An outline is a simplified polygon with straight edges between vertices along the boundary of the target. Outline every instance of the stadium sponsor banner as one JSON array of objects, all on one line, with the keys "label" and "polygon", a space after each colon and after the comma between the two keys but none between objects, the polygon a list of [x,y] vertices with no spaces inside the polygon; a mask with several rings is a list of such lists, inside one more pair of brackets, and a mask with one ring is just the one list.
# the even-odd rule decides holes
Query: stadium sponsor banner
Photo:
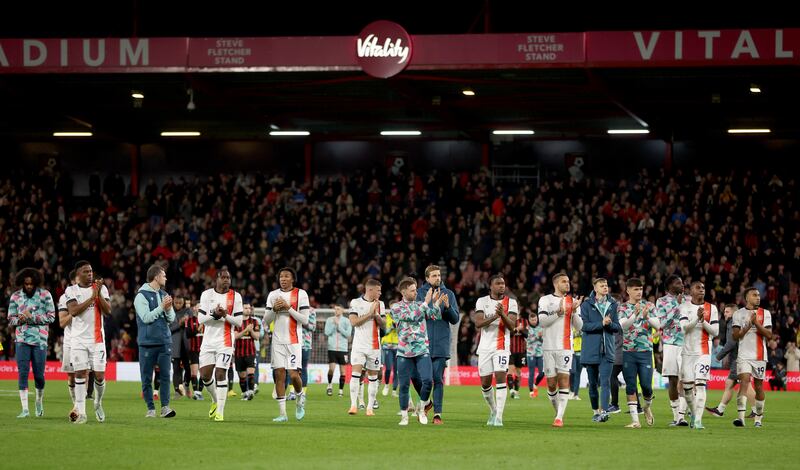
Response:
[{"label": "stadium sponsor banner", "polygon": [[[446,385],[460,385],[477,386],[481,384],[477,366],[451,366],[446,369],[445,381]],[[106,380],[119,381],[140,382],[139,362],[108,362],[106,368]],[[308,364],[308,382],[312,384],[327,384],[328,364]],[[709,389],[719,390],[724,389],[724,385],[728,375],[728,369],[713,369],[708,384]],[[56,361],[46,361],[45,380],[67,380],[67,374],[60,371],[61,363]],[[0,361],[0,380],[16,380],[18,376],[17,365],[15,361]],[[259,383],[273,383],[272,370],[269,363],[259,363]],[[786,380],[788,391],[800,391],[800,372],[788,372]],[[667,378],[654,371],[653,384],[655,388],[666,389],[668,383]],[[528,370],[526,366],[521,372],[520,387],[525,388],[528,382]],[[586,388],[588,384],[588,377],[585,369],[581,369],[581,388]],[[334,372],[333,383],[338,385],[338,366]],[[773,376],[771,371],[766,371],[765,382],[769,381]],[[346,377],[350,376],[351,369],[348,364],[345,368]],[[32,370],[29,375],[29,379],[33,380]],[[621,373],[618,379],[624,384]],[[766,383],[765,388],[770,389]]]},{"label": "stadium sponsor banner", "polygon": [[[474,366],[454,366],[447,368],[446,373],[445,382],[449,385],[480,385],[480,378],[478,372],[478,368]],[[708,389],[724,389],[726,379],[728,375],[728,369],[722,370],[715,369],[711,371],[711,377],[708,383]],[[792,391],[800,391],[800,372],[789,372],[787,375],[787,390]],[[661,376],[659,372],[654,371],[653,384],[655,388],[666,389],[668,385],[668,379]],[[528,370],[526,366],[522,371],[520,382],[520,388],[527,387],[528,375]],[[582,369],[581,373],[580,386],[582,389],[588,387],[588,376],[586,370]],[[773,376],[771,371],[767,371],[765,378],[765,389],[769,389],[768,382]],[[620,372],[618,379],[624,386],[624,380]],[[545,382],[543,381],[540,386]]]},{"label": "stadium sponsor banner", "polygon": [[[190,40],[188,67],[196,71],[305,71],[328,70],[357,70],[362,68],[367,54],[392,54],[398,49],[396,61],[400,67],[384,72],[369,72],[375,76],[387,77],[400,72],[404,68],[419,70],[581,66],[585,63],[584,33],[530,33],[524,34],[450,35],[412,35],[413,53],[399,47],[397,38],[390,43],[373,44],[376,38],[366,34],[363,38],[343,37],[231,38],[202,38]],[[366,46],[371,44],[372,49],[366,50]]]},{"label": "stadium sponsor banner", "polygon": [[[477,366],[451,366],[446,369],[445,384],[450,385],[480,385],[480,378]],[[527,388],[529,373],[528,367],[524,365],[520,375],[520,388]],[[580,385],[583,389],[588,386],[588,376],[586,370],[581,370]]]},{"label": "stadium sponsor banner", "polygon": [[585,61],[584,33],[521,33],[517,34],[437,35],[417,35],[412,37],[414,44],[414,54],[409,69],[469,69],[558,67],[584,66]]},{"label": "stadium sponsor banner", "polygon": [[95,73],[186,72],[188,38],[43,38],[41,39],[0,39],[0,74],[7,73]]},{"label": "stadium sponsor banner", "polygon": [[327,70],[359,70],[355,52],[356,47],[355,38],[343,36],[334,37],[284,37],[266,38],[262,37],[226,38],[196,38],[188,39],[188,56],[186,63],[189,69],[196,71],[304,71]]},{"label": "stadium sponsor banner", "polygon": [[390,76],[403,70],[493,69],[553,67],[642,67],[793,65],[800,63],[800,28],[649,31],[617,31],[574,33],[536,33],[437,35],[408,35],[400,42],[401,35],[365,29],[360,36],[178,38],[42,38],[0,39],[0,73],[88,73],[300,71],[362,70],[366,61],[394,61],[399,67],[395,70],[378,71],[375,76]]},{"label": "stadium sponsor banner", "polygon": [[369,24],[361,31],[356,41],[356,54],[358,62],[364,72],[376,78],[388,78],[399,73],[408,66],[412,53],[413,44],[407,31],[399,24],[384,20],[380,20]]},{"label": "stadium sponsor banner", "polygon": [[[328,364],[308,364],[307,370],[308,374],[308,384],[327,384],[327,375],[329,368]],[[259,363],[259,383],[273,383],[272,371],[270,363]],[[339,379],[338,366],[334,369],[334,373],[332,383],[337,384]],[[346,377],[350,377],[351,367],[352,366],[348,365],[345,368]]]},{"label": "stadium sponsor banner", "polygon": [[[558,67],[583,66],[586,60],[584,41],[585,33],[522,33],[514,34],[436,35],[417,35],[399,44],[398,38],[385,38],[367,34],[363,36],[176,38],[76,38],[0,39],[0,73],[91,73],[301,71],[325,71],[362,70],[365,60],[396,59],[403,67],[374,76],[389,76],[405,68],[422,70]],[[414,44],[413,52],[407,46]]]},{"label": "stadium sponsor banner", "polygon": [[586,66],[591,67],[649,67],[714,66],[797,65],[800,61],[800,29],[711,29],[705,30],[647,31],[586,32],[587,52]]},{"label": "stadium sponsor banner", "polygon": [[[46,361],[45,368],[45,380],[67,380],[67,374],[61,371],[61,361]],[[0,361],[0,380],[17,380],[18,376],[18,369],[16,361]],[[106,366],[106,379],[112,381],[117,380],[116,362],[109,362]],[[33,381],[33,370],[29,371],[29,380]],[[138,369],[138,363],[136,363]]]},{"label": "stadium sponsor banner", "polygon": [[[725,388],[725,382],[729,374],[729,370],[725,369],[713,369],[708,384],[708,389],[719,389],[721,390]],[[800,391],[800,372],[788,372],[786,377],[787,391]],[[766,371],[765,375],[764,384],[765,391],[770,389],[768,383],[773,377],[773,371]]]}]

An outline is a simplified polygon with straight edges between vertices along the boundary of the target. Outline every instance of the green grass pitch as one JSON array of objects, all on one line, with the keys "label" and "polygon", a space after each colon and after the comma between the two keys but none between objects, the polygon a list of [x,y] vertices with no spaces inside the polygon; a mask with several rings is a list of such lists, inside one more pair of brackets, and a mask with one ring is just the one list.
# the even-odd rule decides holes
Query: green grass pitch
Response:
[{"label": "green grass pitch", "polygon": [[[532,400],[525,393],[520,400],[507,400],[503,428],[486,428],[487,410],[477,386],[448,387],[445,391],[444,426],[423,426],[413,419],[407,428],[398,427],[397,398],[379,396],[380,408],[373,417],[347,415],[349,402],[347,386],[344,398],[326,396],[324,386],[310,386],[306,417],[301,423],[294,420],[294,402],[287,402],[289,424],[272,424],[278,406],[270,397],[271,385],[265,385],[253,401],[242,402],[239,396],[228,399],[224,423],[211,422],[207,416],[210,401],[172,400],[178,415],[175,419],[144,419],[145,408],[138,383],[109,383],[104,403],[108,421],[100,425],[90,411],[88,424],[80,426],[67,422],[70,405],[65,382],[47,382],[44,418],[16,419],[20,407],[15,381],[0,381],[0,424],[5,438],[0,468],[178,468],[197,469],[264,468],[278,466],[297,468],[403,468],[407,469],[470,468],[598,468],[740,468],[753,465],[766,468],[796,468],[798,453],[796,439],[800,405],[800,393],[767,393],[764,427],[756,430],[749,419],[745,429],[732,427],[736,404],[721,419],[705,414],[703,431],[668,427],[671,416],[665,391],[658,391],[654,405],[656,420],[654,428],[624,429],[630,418],[622,413],[614,415],[608,423],[593,423],[586,389],[581,390],[582,401],[569,401],[563,429],[551,429],[553,411],[544,393]],[[708,403],[716,406],[721,392],[711,391]]]}]

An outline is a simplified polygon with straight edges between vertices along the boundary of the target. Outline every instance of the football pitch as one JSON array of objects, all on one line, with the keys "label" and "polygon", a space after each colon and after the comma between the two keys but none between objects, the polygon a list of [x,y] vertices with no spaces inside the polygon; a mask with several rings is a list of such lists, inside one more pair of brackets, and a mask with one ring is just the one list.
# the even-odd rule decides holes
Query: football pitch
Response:
[{"label": "football pitch", "polygon": [[[659,468],[664,465],[680,468],[740,468],[749,466],[796,469],[797,455],[796,439],[800,405],[800,393],[768,392],[763,429],[756,429],[748,419],[746,428],[734,428],[735,401],[722,418],[704,415],[705,430],[667,427],[671,417],[665,391],[658,391],[654,405],[656,426],[637,430],[622,427],[630,421],[625,413],[616,414],[606,423],[593,423],[586,389],[581,390],[582,401],[569,401],[563,429],[551,429],[553,410],[544,392],[534,400],[525,394],[518,400],[507,400],[503,428],[486,428],[487,411],[478,387],[456,386],[445,389],[444,426],[421,425],[413,418],[408,427],[398,427],[398,399],[379,395],[380,406],[374,417],[346,415],[349,404],[347,385],[344,398],[326,396],[324,386],[309,386],[306,417],[299,423],[294,418],[294,402],[286,402],[290,423],[274,424],[271,420],[277,413],[277,403],[270,398],[271,385],[265,385],[253,401],[242,402],[239,395],[228,399],[223,423],[208,420],[209,398],[201,402],[181,398],[171,402],[178,415],[172,419],[144,419],[145,408],[138,383],[109,383],[104,401],[107,421],[100,425],[89,411],[89,423],[80,426],[68,423],[69,399],[65,382],[49,381],[46,387],[44,418],[16,419],[20,406],[15,381],[0,381],[0,422],[5,440],[0,468],[90,468],[98,466],[113,468],[265,468],[280,465],[296,468],[332,469],[345,468],[537,468]],[[722,392],[709,391],[708,405],[715,406]]]}]

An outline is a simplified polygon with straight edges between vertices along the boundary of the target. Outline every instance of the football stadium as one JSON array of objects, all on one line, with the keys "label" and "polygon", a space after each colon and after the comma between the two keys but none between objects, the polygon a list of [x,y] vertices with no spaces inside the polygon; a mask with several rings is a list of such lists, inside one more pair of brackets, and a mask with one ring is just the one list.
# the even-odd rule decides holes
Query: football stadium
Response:
[{"label": "football stadium", "polygon": [[698,6],[656,5],[653,13],[596,5],[513,4],[499,1],[300,4],[253,2],[194,4],[126,0],[118,2],[36,3],[10,6],[0,19],[0,423],[7,441],[0,468],[197,468],[483,468],[637,468],[673,465],[682,468],[796,468],[795,430],[800,414],[800,212],[794,159],[800,150],[800,23],[765,4],[746,12],[730,6],[706,15]]}]

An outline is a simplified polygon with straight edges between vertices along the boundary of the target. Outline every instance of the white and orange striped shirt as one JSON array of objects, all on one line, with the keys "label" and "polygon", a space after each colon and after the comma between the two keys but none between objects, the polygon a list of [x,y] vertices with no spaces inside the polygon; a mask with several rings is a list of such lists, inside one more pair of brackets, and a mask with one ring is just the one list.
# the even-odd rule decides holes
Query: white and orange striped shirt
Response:
[{"label": "white and orange striped shirt", "polygon": [[[380,331],[377,323],[374,319],[373,321],[368,321],[358,326],[354,327],[354,333],[352,347],[352,351],[368,352],[373,350],[377,350],[381,348],[380,341],[381,340]],[[349,313],[362,317],[368,315],[372,309],[373,303],[368,301],[364,297],[361,297],[351,300]],[[384,303],[379,300],[379,315],[385,318],[386,312]]]},{"label": "white and orange striped shirt", "polygon": [[[74,316],[71,323],[71,342],[73,348],[76,344],[84,346],[101,343],[105,344],[105,337],[103,325],[103,316],[97,302],[90,304],[88,308],[78,315]],[[94,295],[93,283],[90,287],[83,288],[76,284],[67,287],[65,292],[66,304],[74,301],[80,304]],[[100,294],[106,301],[110,301],[109,292],[104,284],[100,289]]]},{"label": "white and orange striped shirt", "polygon": [[[511,337],[511,333],[502,320],[503,319],[497,319],[482,328],[477,353],[489,353],[497,351],[505,351],[510,352]],[[483,312],[486,319],[492,319],[497,316],[496,309],[498,304],[503,305],[504,311],[508,314],[518,315],[519,310],[517,301],[506,296],[500,299],[493,299],[488,295],[478,299],[476,303],[476,313]]]},{"label": "white and orange striped shirt", "polygon": [[[272,340],[273,344],[282,344],[287,345],[298,344],[302,345],[303,337],[302,323],[298,321],[290,315],[285,314],[275,316]],[[276,300],[281,297],[288,303],[291,308],[298,312],[302,312],[308,314],[310,310],[309,298],[306,290],[295,288],[288,291],[277,289],[273,291],[268,295],[266,303],[266,310],[271,311]]]},{"label": "white and orange striped shirt", "polygon": [[[229,321],[223,318],[219,320],[210,319],[204,323],[203,338],[201,346],[201,351],[217,351],[221,349],[233,348],[235,343],[235,334],[234,325]],[[237,316],[241,316],[243,311],[243,303],[241,295],[231,289],[224,293],[218,293],[214,288],[204,291],[201,295],[199,305],[201,315],[210,314],[220,306],[227,309],[228,313],[231,317]]]},{"label": "white and orange striped shirt", "polygon": [[[580,331],[583,324],[579,310],[573,302],[571,294],[564,297],[559,297],[553,294],[549,294],[540,298],[538,305],[539,318],[539,322],[543,329],[543,351],[573,351],[572,327],[576,330]],[[562,299],[564,300],[566,312],[562,317],[556,313],[560,311]]]},{"label": "white and orange striped shirt", "polygon": [[[704,355],[709,355],[713,348],[713,338],[718,335],[719,327],[719,319],[717,307],[705,301],[702,305],[693,304],[690,300],[679,305],[680,319],[680,324],[684,332],[684,343],[682,354],[691,356]],[[704,316],[702,322],[697,319],[697,310],[702,307],[704,310]]]},{"label": "white and orange striped shirt", "polygon": [[[752,326],[747,332],[744,337],[738,341],[738,358],[748,360],[763,361],[767,360],[767,343],[766,338],[759,334],[756,327]],[[734,313],[733,318],[733,326],[741,328],[750,323],[753,311],[749,310],[745,308],[741,308]],[[765,328],[772,328],[771,315],[769,311],[762,308],[758,308],[755,313]]]}]

